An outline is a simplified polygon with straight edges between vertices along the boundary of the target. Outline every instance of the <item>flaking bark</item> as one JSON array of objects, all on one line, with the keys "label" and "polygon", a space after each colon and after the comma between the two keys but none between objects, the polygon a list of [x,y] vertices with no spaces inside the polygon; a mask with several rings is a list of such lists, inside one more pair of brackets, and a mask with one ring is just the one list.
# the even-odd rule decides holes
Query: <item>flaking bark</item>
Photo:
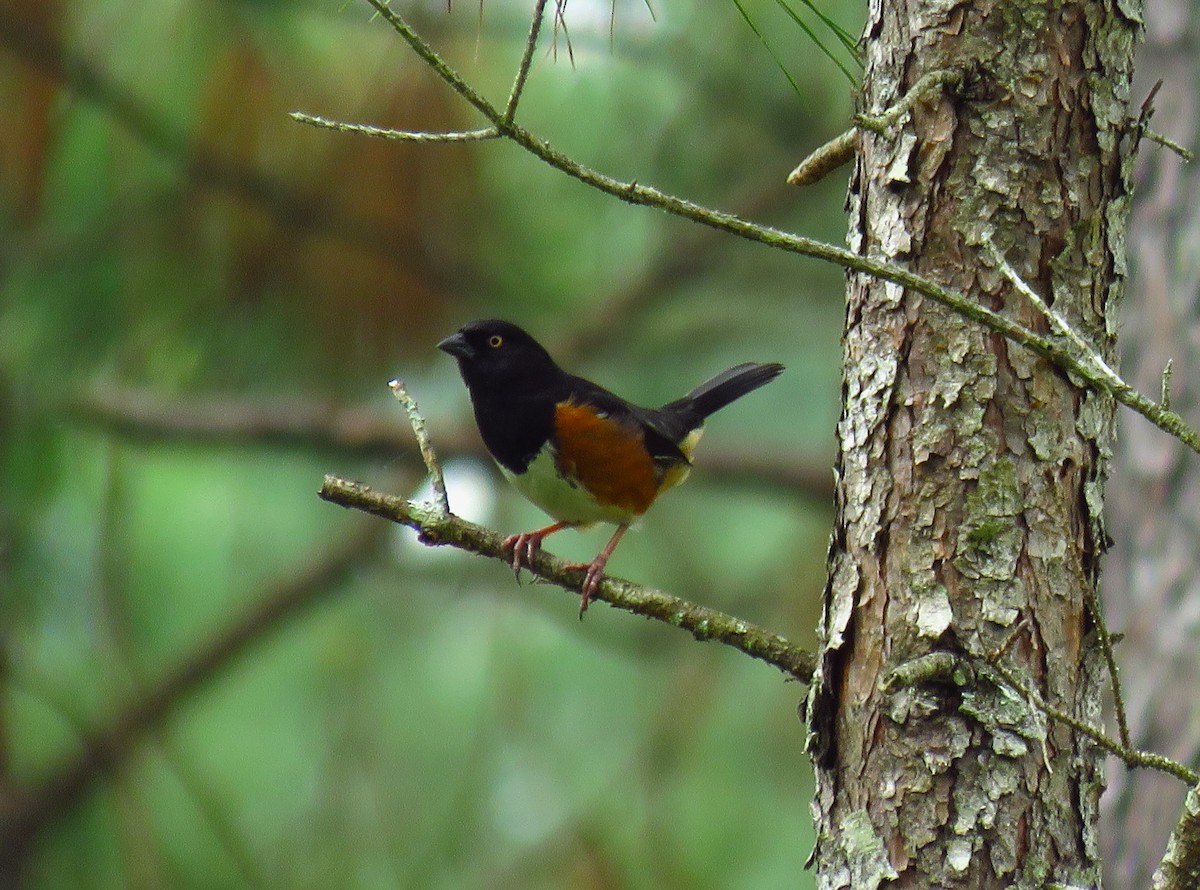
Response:
[{"label": "flaking bark", "polygon": [[[1013,691],[983,679],[884,686],[881,680],[908,662],[940,650],[981,657],[1020,631],[1004,660],[1050,703],[1085,719],[1097,720],[1099,681],[1086,602],[1096,583],[1105,536],[1100,512],[1114,416],[1112,399],[1084,388],[1041,358],[896,285],[853,274],[849,278],[835,528],[821,654],[809,707],[816,769],[817,876],[821,888],[928,887],[1041,887],[1048,881],[1095,887],[1099,881],[1096,820],[1102,782],[1099,752],[1065,725],[1051,723]],[[1021,276],[1105,358],[1111,359],[1124,266],[1124,226],[1128,196],[1128,92],[1141,9],[1133,2],[991,0],[902,4],[876,0],[868,18],[864,111],[873,114],[894,103],[928,69],[954,67],[964,71],[965,87],[916,106],[907,122],[887,134],[864,133],[849,196],[851,246],[862,255],[899,262],[1043,332],[1046,321],[996,269],[983,246],[990,238]]]}]

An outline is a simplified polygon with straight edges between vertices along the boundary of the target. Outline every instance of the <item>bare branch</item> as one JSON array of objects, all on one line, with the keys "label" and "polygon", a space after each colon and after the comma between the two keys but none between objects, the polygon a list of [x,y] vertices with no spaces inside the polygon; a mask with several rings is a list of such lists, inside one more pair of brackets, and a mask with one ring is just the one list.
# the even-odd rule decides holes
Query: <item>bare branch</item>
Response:
[{"label": "bare branch", "polygon": [[1101,730],[1050,704],[1035,690],[1025,685],[1010,671],[998,662],[979,659],[978,664],[986,671],[992,671],[1007,684],[1026,698],[1048,716],[1065,724],[1090,739],[1104,750],[1117,757],[1129,768],[1147,768],[1168,774],[1190,785],[1200,784],[1200,774],[1165,756],[1129,747],[1110,737]]},{"label": "bare branch", "polygon": [[1057,312],[1019,275],[996,245],[990,236],[985,234],[984,245],[1003,276],[1046,317],[1053,332],[1067,341],[1076,351],[1076,356],[1079,361],[1090,365],[1095,369],[1095,373],[1104,379],[1110,386],[1119,385],[1123,382],[1119,376],[1093,346],[1087,343],[1079,333]]},{"label": "bare branch", "polygon": [[496,128],[484,128],[467,131],[433,132],[408,131],[333,120],[300,112],[290,112],[289,115],[293,120],[319,128],[383,139],[424,143],[455,143],[483,141],[499,138],[501,134]]},{"label": "bare branch", "polygon": [[1195,156],[1193,152],[1180,144],[1162,134],[1148,128],[1144,130],[1144,136],[1148,139],[1177,154],[1180,158],[1186,162],[1190,162],[1194,160]]},{"label": "bare branch", "polygon": [[[698,640],[718,641],[775,667],[797,680],[809,682],[815,663],[813,655],[779,636],[739,618],[622,579],[606,576],[592,599],[604,601],[617,608],[687,630]],[[375,492],[365,485],[327,474],[318,495],[326,501],[362,511],[417,530],[420,542],[433,546],[446,545],[501,561],[507,566],[511,563],[511,552],[503,546],[504,538],[498,533],[450,514],[444,514],[435,506]],[[534,575],[566,590],[579,592],[585,573],[543,551],[537,551],[528,567]]]},{"label": "bare branch", "polygon": [[387,0],[366,0],[380,16],[389,24],[438,76],[471,105],[477,109],[503,132],[505,128],[500,126],[502,119],[501,113],[452,68],[441,57],[430,45],[419,37],[398,14],[389,7]]},{"label": "bare branch", "polygon": [[1009,637],[999,650],[984,657],[970,657],[943,650],[932,652],[895,667],[882,680],[882,690],[890,693],[907,686],[930,682],[950,682],[959,687],[977,682],[982,677],[993,683],[1009,686],[1036,708],[1050,718],[1062,722],[1121,760],[1130,768],[1148,768],[1165,773],[1192,785],[1200,784],[1200,775],[1182,764],[1159,754],[1139,750],[1110,737],[1100,729],[1046,702],[1039,692],[1023,683],[1016,675],[999,661],[999,652],[1010,647],[1013,637]]},{"label": "bare branch", "polygon": [[944,90],[957,88],[963,81],[963,71],[948,68],[929,71],[916,81],[904,96],[883,112],[877,115],[859,114],[854,118],[858,127],[882,134],[901,120],[919,102],[934,94]]},{"label": "bare branch", "polygon": [[815,149],[800,162],[786,178],[787,185],[804,186],[811,185],[823,179],[834,171],[852,160],[859,146],[859,130],[852,127]]},{"label": "bare branch", "polygon": [[1139,750],[1110,737],[1100,729],[1046,702],[1039,692],[1023,683],[999,661],[999,653],[1011,646],[1011,636],[1000,649],[983,657],[969,657],[943,650],[932,652],[892,669],[882,680],[882,690],[891,693],[903,687],[929,682],[951,682],[958,686],[965,686],[983,677],[991,682],[1009,686],[1045,715],[1070,727],[1125,763],[1130,768],[1149,768],[1172,776],[1191,785],[1200,784],[1200,775],[1182,764],[1159,754]]},{"label": "bare branch", "polygon": [[933,93],[951,87],[957,87],[963,80],[962,72],[952,69],[937,69],[922,76],[899,101],[879,115],[856,114],[855,125],[827,142],[809,154],[787,177],[786,184],[803,186],[813,184],[852,159],[859,143],[859,130],[863,129],[883,134],[908,113],[917,103]]}]

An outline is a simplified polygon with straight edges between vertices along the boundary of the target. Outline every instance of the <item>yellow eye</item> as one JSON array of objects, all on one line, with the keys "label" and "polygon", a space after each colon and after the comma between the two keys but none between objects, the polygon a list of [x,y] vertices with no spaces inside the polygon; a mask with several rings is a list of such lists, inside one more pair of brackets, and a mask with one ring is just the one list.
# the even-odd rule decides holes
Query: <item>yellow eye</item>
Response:
[{"label": "yellow eye", "polygon": [[491,335],[488,340],[488,345],[492,348],[499,348],[503,343],[503,337],[497,334]]}]

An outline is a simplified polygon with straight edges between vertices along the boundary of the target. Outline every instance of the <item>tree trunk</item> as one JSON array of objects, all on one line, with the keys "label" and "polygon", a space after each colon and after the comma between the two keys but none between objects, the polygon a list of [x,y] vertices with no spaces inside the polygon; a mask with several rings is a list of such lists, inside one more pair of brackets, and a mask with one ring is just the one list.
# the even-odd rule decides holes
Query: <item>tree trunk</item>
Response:
[{"label": "tree trunk", "polygon": [[[1060,709],[1096,724],[1103,673],[1088,615],[1105,541],[1101,510],[1114,404],[1035,356],[928,300],[867,276],[851,275],[848,287],[836,524],[831,552],[821,659],[809,706],[815,767],[818,887],[942,887],[1042,887],[1048,880],[1089,887],[1099,884],[1097,820],[1103,761],[1087,739],[1048,719],[989,670],[985,657],[1003,648],[999,662]],[[903,125],[884,135],[864,134],[849,195],[850,243],[861,254],[903,264],[1041,331],[1048,329],[1044,316],[999,273],[985,243],[990,238],[1024,280],[1106,358],[1113,353],[1116,301],[1123,283],[1130,135],[1127,101],[1141,10],[1136,0],[979,0],[967,3],[877,1],[867,22],[864,108],[877,113],[895,102],[927,71],[949,67],[965,72],[964,88],[920,103]]]},{"label": "tree trunk", "polygon": [[[1131,732],[1138,745],[1194,766],[1200,758],[1200,677],[1196,641],[1200,607],[1200,549],[1196,546],[1200,509],[1200,464],[1193,453],[1129,415],[1119,439],[1111,497],[1114,549],[1104,582],[1113,625],[1127,634],[1119,650]],[[1198,417],[1200,397],[1196,384],[1200,352],[1200,164],[1187,164],[1167,149],[1144,146],[1136,170],[1138,194],[1130,237],[1130,288],[1138,307],[1122,323],[1121,352],[1125,378],[1145,393],[1158,393],[1164,365],[1173,360],[1172,407],[1188,419]],[[1192,149],[1200,136],[1200,13],[1195,0],[1151,0],[1147,4],[1147,47],[1140,53],[1136,97],[1144,96],[1162,78],[1153,127]],[[1181,811],[1186,786],[1165,775],[1116,767],[1105,803],[1105,862],[1111,886],[1147,888]]]}]

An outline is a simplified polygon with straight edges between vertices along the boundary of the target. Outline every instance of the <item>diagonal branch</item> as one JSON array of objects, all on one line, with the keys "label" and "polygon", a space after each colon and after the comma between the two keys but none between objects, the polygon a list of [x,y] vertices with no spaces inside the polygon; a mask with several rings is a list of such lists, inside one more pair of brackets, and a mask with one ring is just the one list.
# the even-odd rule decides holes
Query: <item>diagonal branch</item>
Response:
[{"label": "diagonal branch", "polygon": [[[699,641],[711,640],[721,642],[775,667],[797,680],[808,683],[816,662],[813,655],[777,635],[739,618],[624,580],[606,576],[593,598],[623,610],[667,623],[688,631]],[[363,484],[327,474],[318,495],[326,501],[365,512],[415,529],[422,543],[432,546],[448,545],[510,564],[512,552],[504,548],[502,535],[441,510],[436,506],[378,493]],[[583,570],[568,568],[567,564],[552,555],[537,551],[530,567],[534,575],[568,590],[579,592],[584,576]]]},{"label": "diagonal branch", "polygon": [[[958,293],[899,265],[859,255],[847,249],[749,221],[633,181],[624,182],[595,171],[553,148],[550,144],[506,117],[505,113],[476,90],[397,14],[387,6],[386,0],[366,0],[423,61],[456,92],[491,122],[498,132],[550,166],[583,183],[631,204],[650,207],[780,250],[824,260],[856,272],[888,281],[927,297],[1021,345],[1119,401],[1200,454],[1200,433],[1179,415],[1142,394],[1119,377],[1098,372],[1088,356],[1078,354],[1071,343],[1038,334],[1027,327]],[[369,132],[359,124],[337,124],[300,113],[292,113],[293,119],[319,126]]]},{"label": "diagonal branch", "polygon": [[129,760],[147,734],[162,726],[182,702],[216,677],[263,638],[316,603],[361,567],[362,561],[376,551],[384,538],[375,524],[367,523],[302,571],[269,591],[224,631],[180,661],[166,676],[139,694],[137,698],[118,712],[107,725],[88,734],[82,741],[81,750],[33,787],[0,789],[0,876],[16,873],[44,831],[80,804],[102,779],[111,775]]},{"label": "diagonal branch", "polygon": [[416,403],[400,380],[392,380],[388,385],[395,397],[405,407],[424,464],[429,473],[437,507],[442,514],[449,514],[450,511],[444,473],[433,449],[424,418],[420,413]]},{"label": "diagonal branch", "polygon": [[960,687],[980,676],[997,685],[1007,685],[1038,710],[1050,718],[1068,726],[1123,762],[1127,767],[1152,769],[1172,776],[1192,786],[1200,784],[1200,775],[1185,765],[1162,755],[1134,748],[1110,737],[1101,729],[1047,702],[1037,690],[1027,685],[999,660],[1015,637],[1015,633],[1006,644],[986,656],[965,656],[945,650],[932,652],[890,670],[883,680],[882,691],[890,693],[899,688],[932,682],[951,683]]},{"label": "diagonal branch", "polygon": [[430,68],[460,96],[479,111],[503,132],[504,128],[499,126],[504,116],[446,62],[440,56],[430,45],[417,35],[403,19],[389,7],[388,0],[367,0],[379,16],[389,23],[392,27]]},{"label": "diagonal branch", "polygon": [[1025,684],[1010,670],[997,661],[981,659],[976,663],[985,673],[991,671],[1049,717],[1071,727],[1075,731],[1087,737],[1104,750],[1118,758],[1129,768],[1148,768],[1170,775],[1190,785],[1200,784],[1200,775],[1183,764],[1162,755],[1126,746],[1109,736],[1101,730],[1050,704],[1035,690]]},{"label": "diagonal branch", "polygon": [[537,0],[531,23],[530,30],[510,95],[506,104],[503,117],[506,122],[511,123],[515,118],[516,111],[530,71],[533,57],[537,44],[544,12],[547,0]]}]

